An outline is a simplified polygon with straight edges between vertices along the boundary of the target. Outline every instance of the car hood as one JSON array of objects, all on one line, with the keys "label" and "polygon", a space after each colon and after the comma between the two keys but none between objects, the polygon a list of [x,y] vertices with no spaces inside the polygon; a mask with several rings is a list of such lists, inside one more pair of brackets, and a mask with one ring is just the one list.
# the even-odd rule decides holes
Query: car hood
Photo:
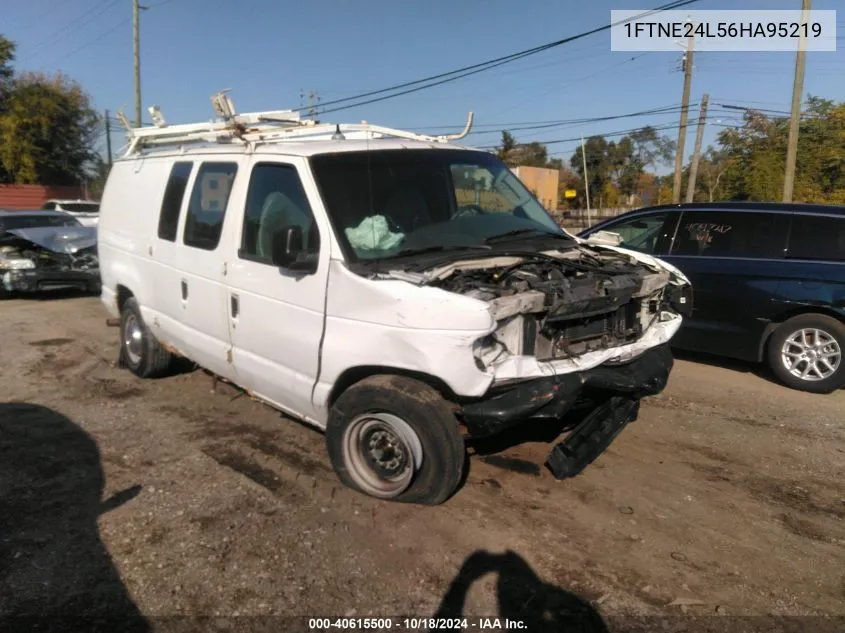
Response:
[{"label": "car hood", "polygon": [[93,227],[34,227],[22,229],[9,229],[4,232],[31,242],[41,247],[56,253],[74,254],[82,250],[97,246],[97,230]]}]

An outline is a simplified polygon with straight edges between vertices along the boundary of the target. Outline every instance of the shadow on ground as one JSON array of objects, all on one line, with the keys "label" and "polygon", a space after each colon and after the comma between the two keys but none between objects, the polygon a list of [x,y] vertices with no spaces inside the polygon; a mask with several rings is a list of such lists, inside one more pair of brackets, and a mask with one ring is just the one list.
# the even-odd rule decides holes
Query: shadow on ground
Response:
[{"label": "shadow on ground", "polygon": [[129,488],[102,502],[104,475],[96,442],[83,430],[63,415],[46,407],[21,403],[2,403],[0,407],[0,630],[75,631],[121,631],[137,633],[152,630],[130,597],[99,535],[97,521],[99,516],[133,499],[140,491],[140,485]]},{"label": "shadow on ground", "polygon": [[444,596],[434,618],[464,618],[464,608],[468,593],[474,583],[491,573],[498,574],[497,588],[498,616],[502,625],[499,630],[505,630],[503,619],[522,623],[521,629],[533,632],[557,632],[570,630],[585,633],[607,633],[608,629],[602,617],[591,604],[578,595],[542,581],[524,559],[515,553],[493,554],[483,551],[476,551],[466,559]]}]

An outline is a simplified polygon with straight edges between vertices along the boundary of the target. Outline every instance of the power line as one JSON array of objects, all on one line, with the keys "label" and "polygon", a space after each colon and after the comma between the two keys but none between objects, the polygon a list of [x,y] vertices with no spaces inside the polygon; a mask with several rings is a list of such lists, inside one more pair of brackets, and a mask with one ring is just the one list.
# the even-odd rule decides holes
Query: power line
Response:
[{"label": "power line", "polygon": [[[589,122],[649,114],[652,113],[661,113],[668,110],[679,108],[681,104],[671,104],[673,105],[660,106],[640,111],[630,113],[597,117],[591,117],[567,119],[554,119],[534,121],[508,122],[504,122],[486,123],[473,126],[475,127],[488,127],[516,129],[516,126],[533,126],[542,127],[546,125],[550,125]],[[464,126],[438,125],[430,126],[415,126],[415,129],[423,130],[446,129],[462,128]]]},{"label": "power line", "polygon": [[[57,30],[47,39],[40,43],[35,45],[36,50],[27,57],[27,61],[41,54],[48,46],[62,40],[68,35],[72,33],[77,33],[83,27],[91,22],[98,17],[104,14],[122,0],[111,0],[111,2],[103,2],[78,17]],[[95,13],[89,17],[71,31],[71,28],[84,18],[101,7],[101,10]],[[67,32],[65,36],[60,35],[65,32]]]},{"label": "power line", "polygon": [[[621,22],[605,25],[568,37],[508,55],[463,67],[455,70],[369,92],[365,92],[358,95],[326,102],[323,106],[339,106],[344,103],[349,105],[324,109],[322,114],[378,102],[404,95],[447,83],[503,65],[589,36],[609,29],[619,24],[632,21],[657,12],[675,9],[700,1],[701,0],[676,0]],[[356,103],[349,102],[365,99]]]},{"label": "power line", "polygon": [[61,56],[62,61],[63,60],[67,59],[77,54],[92,45],[100,41],[110,34],[129,22],[132,18],[126,18],[121,21],[112,27],[91,40],[90,40],[74,49],[70,52]]}]

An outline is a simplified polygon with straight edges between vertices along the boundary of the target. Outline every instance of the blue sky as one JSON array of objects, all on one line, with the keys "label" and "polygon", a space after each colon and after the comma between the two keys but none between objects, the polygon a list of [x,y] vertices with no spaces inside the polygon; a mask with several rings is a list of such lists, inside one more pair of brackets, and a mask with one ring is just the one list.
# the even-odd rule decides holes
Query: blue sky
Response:
[{"label": "blue sky", "polygon": [[[141,19],[142,93],[144,108],[157,103],[170,123],[212,119],[209,95],[228,87],[239,111],[300,107],[300,91],[316,90],[323,102],[443,72],[561,38],[610,22],[610,9],[649,9],[665,0],[594,0],[590,2],[527,0],[431,0],[423,2],[373,0],[290,2],[275,0],[145,0]],[[617,115],[680,104],[682,87],[681,54],[611,52],[609,32],[604,32],[453,83],[379,103],[326,115],[327,120],[371,122],[426,131],[462,125],[469,110],[476,112],[477,131],[467,141],[480,146],[497,144],[503,124]],[[4,0],[1,32],[18,43],[16,67],[25,70],[60,71],[82,83],[99,109],[123,110],[133,117],[131,0]],[[721,109],[720,104],[789,110],[795,55],[791,53],[701,53],[695,58],[692,102],[709,92],[712,106],[704,143],[712,142],[723,125],[735,125],[741,112]],[[840,0],[814,0],[813,9],[838,9],[839,51],[809,53],[804,93],[845,101],[845,7]],[[515,132],[518,141],[549,141],[619,131],[650,124],[657,126],[677,125],[677,112],[588,124]],[[799,9],[798,0],[701,0],[694,9]],[[550,154],[568,159],[577,145],[576,140],[549,144]],[[119,131],[112,136],[116,148],[123,142]],[[691,150],[694,132],[691,128],[686,147]]]}]

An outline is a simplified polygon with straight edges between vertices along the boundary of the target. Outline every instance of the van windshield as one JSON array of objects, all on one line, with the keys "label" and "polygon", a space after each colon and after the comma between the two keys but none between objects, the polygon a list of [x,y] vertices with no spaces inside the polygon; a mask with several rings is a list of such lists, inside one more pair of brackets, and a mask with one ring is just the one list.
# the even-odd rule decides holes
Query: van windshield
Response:
[{"label": "van windshield", "polygon": [[408,256],[419,252],[439,249],[470,250],[512,238],[530,239],[534,236],[572,241],[520,180],[496,156],[475,150],[426,149],[422,150],[377,150],[319,155],[311,158],[312,170],[329,216],[348,260],[352,262]]}]

